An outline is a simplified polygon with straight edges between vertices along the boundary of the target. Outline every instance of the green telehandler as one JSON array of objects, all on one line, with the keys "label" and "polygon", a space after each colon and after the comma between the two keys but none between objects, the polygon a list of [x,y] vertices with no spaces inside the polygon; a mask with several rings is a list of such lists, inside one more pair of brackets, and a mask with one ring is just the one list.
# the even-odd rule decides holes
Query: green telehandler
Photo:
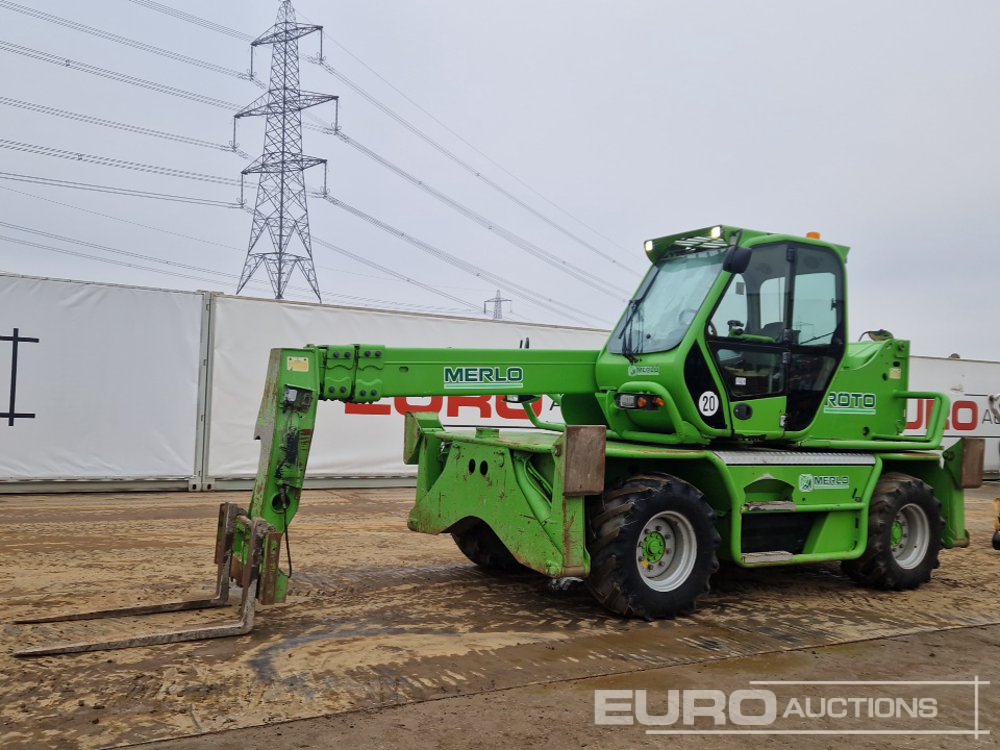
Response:
[{"label": "green telehandler", "polygon": [[[669,618],[692,612],[722,560],[745,568],[841,560],[844,573],[862,585],[891,590],[913,589],[930,579],[941,549],[968,545],[962,489],[981,483],[983,453],[959,443],[942,452],[941,443],[949,403],[943,394],[908,390],[909,343],[886,335],[848,344],[845,265],[849,248],[819,239],[716,226],[646,241],[650,268],[601,351],[386,348],[375,344],[326,345],[272,350],[255,436],[262,441],[259,470],[248,509],[222,504],[216,545],[217,589],[214,598],[69,616],[75,619],[225,605],[231,580],[242,588],[241,620],[232,624],[126,639],[29,649],[22,656],[125,647],[245,633],[253,626],[254,602],[283,602],[290,580],[280,564],[283,535],[298,511],[319,400],[371,403],[386,397],[502,395],[523,408],[534,430],[445,429],[435,413],[415,412],[406,415],[403,460],[418,467],[416,499],[407,524],[414,531],[451,534],[459,548],[474,564],[500,572],[530,569],[553,578],[581,577],[600,605],[624,617]],[[930,399],[936,404],[925,435],[905,434],[909,399]],[[564,424],[543,422],[536,403],[544,394],[560,406]]]}]

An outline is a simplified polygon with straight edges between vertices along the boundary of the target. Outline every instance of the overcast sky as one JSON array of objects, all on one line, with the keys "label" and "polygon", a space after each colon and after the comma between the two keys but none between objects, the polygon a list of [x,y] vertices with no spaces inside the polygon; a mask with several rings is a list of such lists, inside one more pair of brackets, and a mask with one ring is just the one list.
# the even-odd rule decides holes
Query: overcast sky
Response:
[{"label": "overcast sky", "polygon": [[[479,179],[424,142],[335,77],[305,59],[319,49],[316,34],[301,40],[303,89],[340,94],[343,133],[448,197],[586,274],[595,288],[532,257],[331,135],[305,130],[304,151],[329,160],[329,194],[394,227],[565,307],[562,316],[501,285],[517,319],[610,327],[646,267],[642,240],[715,223],[802,234],[811,230],[852,248],[849,265],[851,335],[881,327],[913,341],[916,354],[1000,360],[996,239],[991,221],[1000,199],[1000,61],[995,40],[1000,10],[997,2],[677,2],[662,0],[471,3],[466,0],[429,0],[423,3],[298,0],[300,19],[326,25],[326,59],[334,69],[479,171]],[[173,288],[233,291],[245,257],[251,216],[238,208],[173,203],[0,180],[0,222],[208,270],[186,269],[0,226],[0,271]],[[70,59],[62,66],[0,49],[2,101],[16,100],[224,145],[232,136],[232,112],[79,71],[80,62],[243,106],[261,94],[252,82],[161,57],[16,12],[1,1],[2,42]],[[444,292],[439,296],[316,245],[314,251],[320,284],[328,303],[368,300],[460,313],[494,295],[499,284],[458,270],[331,204],[310,198],[313,235]],[[224,150],[180,143],[26,110],[0,103],[4,141],[236,179],[250,159]],[[125,0],[19,0],[19,4],[234,70],[248,68],[249,43]],[[238,186],[121,169],[2,148],[0,171],[230,202],[238,201]],[[172,7],[255,37],[275,22],[275,0],[158,0]],[[252,157],[262,149],[263,120],[241,120],[238,147]],[[266,78],[271,49],[262,47],[255,58],[258,75]],[[544,221],[488,185],[487,178],[544,216]],[[25,240],[95,257],[79,257],[21,244]],[[264,276],[247,292],[269,296]],[[320,168],[307,174],[312,188],[323,184]],[[289,296],[308,300],[303,279]],[[329,122],[332,104],[310,111]],[[161,271],[109,264],[98,257]]]}]

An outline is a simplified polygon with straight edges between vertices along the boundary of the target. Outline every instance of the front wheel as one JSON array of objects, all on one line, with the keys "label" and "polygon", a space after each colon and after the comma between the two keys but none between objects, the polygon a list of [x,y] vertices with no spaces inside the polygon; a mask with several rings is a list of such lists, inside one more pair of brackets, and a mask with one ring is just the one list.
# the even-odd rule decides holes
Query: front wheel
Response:
[{"label": "front wheel", "polygon": [[714,512],[695,487],[673,476],[657,473],[648,473],[629,478],[617,488],[607,492],[591,506],[588,521],[591,572],[586,582],[594,597],[610,611],[629,617],[670,618],[693,611],[698,597],[709,590],[709,578],[718,568],[716,551],[720,538],[714,524]]},{"label": "front wheel", "polygon": [[477,519],[469,522],[452,531],[451,535],[459,549],[471,561],[485,570],[498,573],[514,573],[527,572],[529,569],[519,563],[489,525]]},{"label": "front wheel", "polygon": [[940,566],[938,557],[942,544],[943,525],[939,502],[928,485],[919,479],[901,473],[888,473],[880,479],[869,506],[868,541],[864,554],[856,560],[845,561],[842,566],[846,574],[858,583],[875,588],[891,590],[913,589],[930,580],[932,570]]}]

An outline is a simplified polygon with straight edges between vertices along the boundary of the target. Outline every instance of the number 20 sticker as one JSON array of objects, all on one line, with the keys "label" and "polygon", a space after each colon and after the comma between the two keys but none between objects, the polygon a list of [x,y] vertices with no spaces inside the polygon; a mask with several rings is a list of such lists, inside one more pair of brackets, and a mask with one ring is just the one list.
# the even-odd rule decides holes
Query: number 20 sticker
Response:
[{"label": "number 20 sticker", "polygon": [[719,405],[719,399],[716,393],[712,392],[703,392],[699,398],[698,407],[701,414],[705,416],[712,416],[718,411]]}]

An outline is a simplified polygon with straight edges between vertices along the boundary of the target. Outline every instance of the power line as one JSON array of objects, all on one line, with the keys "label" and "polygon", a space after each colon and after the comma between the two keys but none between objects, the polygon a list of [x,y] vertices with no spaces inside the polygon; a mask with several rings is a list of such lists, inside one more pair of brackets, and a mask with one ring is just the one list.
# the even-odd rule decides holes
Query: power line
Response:
[{"label": "power line", "polygon": [[[170,168],[121,160],[31,144],[0,140],[0,148],[4,148],[96,164],[168,176],[181,177],[221,184],[237,184],[237,180]],[[559,267],[560,261],[534,245],[456,202],[342,133],[338,133],[341,139],[430,193],[464,215],[519,246]],[[43,178],[30,178],[19,176],[37,184],[46,184],[157,198],[201,203],[205,201],[152,193],[63,181],[50,181]],[[0,98],[0,103],[71,118],[92,119],[102,123],[110,122],[53,108],[13,99]],[[113,123],[140,132],[149,130],[119,123]],[[219,146],[201,140],[197,145]],[[477,309],[475,305],[462,301],[460,302],[473,309]],[[605,292],[590,281],[580,278],[587,283]],[[570,271],[571,275],[578,278],[578,273]],[[158,131],[148,131],[152,135]]]},{"label": "power line", "polygon": [[356,61],[377,78],[426,116],[476,153],[538,197],[589,231],[624,250],[616,242],[588,224],[584,222],[534,188],[522,179],[508,170],[414,100],[393,84],[344,45],[330,35],[324,29],[323,36]]},{"label": "power line", "polygon": [[311,58],[307,58],[348,86],[373,106],[405,128],[443,155],[520,207],[548,225],[610,263],[629,273],[630,269],[624,266],[614,258],[543,214],[485,175],[478,169],[438,142],[405,118],[398,114],[324,61]]},{"label": "power line", "polygon": [[617,299],[618,294],[627,295],[627,291],[610,283],[604,279],[574,266],[515,233],[449,197],[387,159],[345,134],[342,130],[338,130],[335,135],[345,143],[383,166],[464,216],[549,265],[604,294]]},{"label": "power line", "polygon": [[125,196],[228,208],[241,208],[241,204],[208,199],[124,188],[112,186],[63,180],[4,172],[0,172],[0,179],[50,186],[81,190],[88,192],[98,192]]},{"label": "power line", "polygon": [[437,288],[411,278],[350,251],[314,236],[313,241],[317,244],[332,251],[352,259],[357,262],[395,277],[400,280],[458,303],[473,310],[478,311],[478,307],[474,304]]},{"label": "power line", "polygon": [[[624,290],[584,271],[579,270],[527,240],[452,199],[348,136],[342,131],[337,131],[336,135],[341,140],[483,227],[561,271],[609,296],[617,296],[608,289],[624,294]],[[103,119],[21,100],[0,97],[0,104],[71,120],[115,128],[142,135],[161,138],[185,144],[226,151],[234,151],[231,146],[195,138]],[[106,166],[125,166],[108,163],[108,157],[91,157],[73,152],[56,153],[54,149],[36,148],[33,152],[77,160],[86,160]],[[172,172],[155,171],[154,173],[181,176]],[[10,147],[0,142],[0,147]],[[139,171],[154,171],[148,168]],[[5,0],[0,0],[1,8]]]},{"label": "power line", "polygon": [[202,282],[217,283],[206,278],[169,270],[152,268],[110,258],[105,258],[91,254],[71,250],[63,248],[58,248],[24,239],[0,235],[0,240],[10,243],[77,257],[124,267],[158,273]]},{"label": "power line", "polygon": [[112,80],[119,83],[124,83],[160,93],[231,111],[238,110],[238,105],[208,96],[95,66],[89,64],[0,40],[0,51],[21,55],[33,59]]},{"label": "power line", "polygon": [[[341,135],[343,140],[419,187],[467,217],[545,262],[598,290],[610,296],[616,296],[608,292],[608,286],[625,295],[625,290],[609,284],[604,280],[577,268],[550,254],[512,232],[501,227],[435,190],[422,181],[405,172],[373,152]],[[177,55],[169,51],[106,32],[55,16],[32,10],[6,0],[0,0],[0,6],[86,32],[156,54],[164,54],[178,60],[214,71],[237,76],[246,79],[250,78],[238,72],[187,56]],[[118,72],[104,69],[93,69],[92,65],[87,72],[99,70],[108,77],[125,82],[135,83],[140,80],[144,86],[160,93],[169,93],[175,95],[186,94],[185,98],[192,98],[200,102],[202,95],[177,89],[143,79],[134,79]],[[41,105],[33,105],[39,108],[34,111],[43,111],[50,114],[60,114],[71,118],[103,125],[157,136],[157,132],[150,129],[141,129],[128,125],[49,108],[41,108]],[[430,140],[428,136],[417,130],[401,117],[397,115],[345,78],[344,80],[375,105],[381,108],[389,115],[415,132],[451,158],[458,159],[458,157]],[[460,161],[464,167],[502,191],[510,198],[541,218],[546,218],[478,173],[472,166]],[[173,134],[163,134],[159,136],[177,141],[200,145],[205,145],[204,141],[179,137]],[[157,3],[151,3],[147,7],[158,6],[154,9],[161,10],[167,7]],[[320,126],[310,128],[329,133],[331,129]],[[334,74],[341,75],[323,62],[324,67]],[[47,57],[55,57],[36,51],[31,52]],[[24,107],[31,107],[30,103],[18,103]],[[570,236],[586,245],[583,240],[572,235]],[[218,148],[220,144],[211,144],[211,148]],[[223,104],[220,100],[214,100],[218,103]],[[550,221],[553,226],[559,227]]]},{"label": "power line", "polygon": [[[25,239],[0,235],[0,241],[124,267],[212,284],[218,281],[181,272],[151,267],[77,251],[55,247]],[[126,256],[200,272],[233,280],[237,277],[233,274],[202,267],[179,263],[160,258],[122,250],[38,230],[0,222],[2,226],[78,245]],[[395,309],[455,312],[453,308],[445,308],[413,303],[404,303],[342,294],[333,296],[354,302],[373,303]],[[294,287],[294,290],[308,295],[309,289]],[[267,288],[264,283],[252,282],[262,289]]]},{"label": "power line", "polygon": [[236,153],[248,159],[249,155],[234,148],[232,144],[224,144],[193,137],[101,118],[26,101],[4,97],[0,97],[0,104],[64,119],[116,129],[141,135],[163,139],[183,144]]},{"label": "power line", "polygon": [[412,236],[364,212],[329,195],[317,194],[317,196],[380,229],[412,245],[465,272],[511,290],[527,301],[533,304],[585,324],[581,318],[599,320],[592,314],[574,307],[560,303],[553,299],[499,276]]},{"label": "power line", "polygon": [[[375,107],[445,156],[529,213],[610,263],[631,274],[631,270],[621,264],[614,258],[543,214],[483,174],[477,169],[390,108],[323,60],[324,59],[309,59],[342,82]],[[153,0],[130,0],[132,2],[147,8],[243,41],[251,41],[253,37],[237,30],[175,9]],[[608,239],[557,205],[498,164],[416,104],[421,110],[482,156],[544,200],[599,236]]]},{"label": "power line", "polygon": [[126,219],[119,216],[112,215],[64,202],[0,185],[0,190],[47,202],[111,220],[130,225],[152,230],[184,239],[239,252],[238,248],[198,237]]},{"label": "power line", "polygon": [[[417,287],[456,302],[470,309],[479,310],[474,304],[443,291],[438,288],[416,280],[336,245],[314,237],[314,242],[333,251],[391,277],[382,276],[378,277],[356,273],[342,269],[334,269],[323,266],[319,267],[345,274],[375,278],[383,282],[397,280]],[[100,212],[0,185],[0,190],[17,194],[115,221],[155,231],[188,240],[232,251],[241,252],[239,248],[198,237]]]},{"label": "power line", "polygon": [[[147,80],[90,65],[18,45],[0,41],[0,51],[6,51],[24,55],[36,59],[108,78],[116,82],[126,83],[149,89],[155,92],[166,94],[218,107],[229,109],[235,108],[232,104],[221,100]],[[88,161],[107,166],[115,166],[173,176],[179,176],[213,182],[223,182],[227,178],[218,178],[214,176],[174,169],[112,159],[108,157],[76,154],[69,152],[13,142],[8,142],[5,147],[20,150],[26,150],[47,155]],[[209,201],[202,199],[193,199],[188,197],[141,191],[60,180],[52,180],[22,175],[15,175],[8,173],[0,173],[0,178],[12,179],[42,184],[77,188],[75,189],[93,190],[139,197],[146,197],[204,204],[209,205],[233,205],[215,201]],[[115,35],[110,35],[116,37],[112,40],[154,53],[158,50],[163,53],[164,50]],[[60,21],[74,28],[79,27],[88,33],[95,32],[101,34],[101,30],[85,27],[48,14],[41,14],[48,20]],[[138,4],[165,12],[166,7],[158,3],[132,0]],[[199,64],[205,62],[185,56],[177,56],[176,59],[193,64]],[[227,28],[209,23],[200,25],[225,32]],[[192,20],[193,16],[179,13],[167,13],[186,20]],[[359,90],[364,97],[368,93],[362,91],[350,81],[346,82]],[[7,2],[5,5],[10,9],[17,4]],[[462,164],[479,176],[471,166]],[[442,151],[454,158],[458,158],[446,150]],[[537,214],[533,209],[523,204],[525,208]],[[393,230],[402,237],[406,234]],[[247,35],[236,34],[237,39]],[[212,69],[213,64],[208,64],[208,68]],[[0,0],[0,5],[4,5],[4,0]],[[510,195],[515,202],[519,200]],[[331,67],[330,72],[337,74]],[[374,104],[378,102],[371,97]],[[22,10],[24,6],[16,6]],[[443,148],[438,145],[439,151]],[[390,116],[395,115],[389,111]],[[538,214],[540,218],[545,218]]]},{"label": "power line", "polygon": [[167,5],[151,0],[129,0],[136,4],[176,18],[234,38],[246,42],[253,41],[253,36],[208,20],[186,13]]},{"label": "power line", "polygon": [[177,268],[235,278],[233,274],[162,258],[130,251],[123,250],[62,235],[16,224],[0,221],[0,226],[43,237],[47,239],[60,241],[87,248],[100,250],[114,254],[162,264]]},{"label": "power line", "polygon": [[61,17],[5,0],[0,0],[0,8],[23,14],[33,18],[65,27],[122,45],[222,74],[250,81],[250,76],[246,73],[192,57],[116,34]]},{"label": "power line", "polygon": [[241,180],[161,166],[72,151],[39,145],[0,139],[0,149],[4,149],[71,160],[79,162],[134,171],[224,185],[241,185]]}]

